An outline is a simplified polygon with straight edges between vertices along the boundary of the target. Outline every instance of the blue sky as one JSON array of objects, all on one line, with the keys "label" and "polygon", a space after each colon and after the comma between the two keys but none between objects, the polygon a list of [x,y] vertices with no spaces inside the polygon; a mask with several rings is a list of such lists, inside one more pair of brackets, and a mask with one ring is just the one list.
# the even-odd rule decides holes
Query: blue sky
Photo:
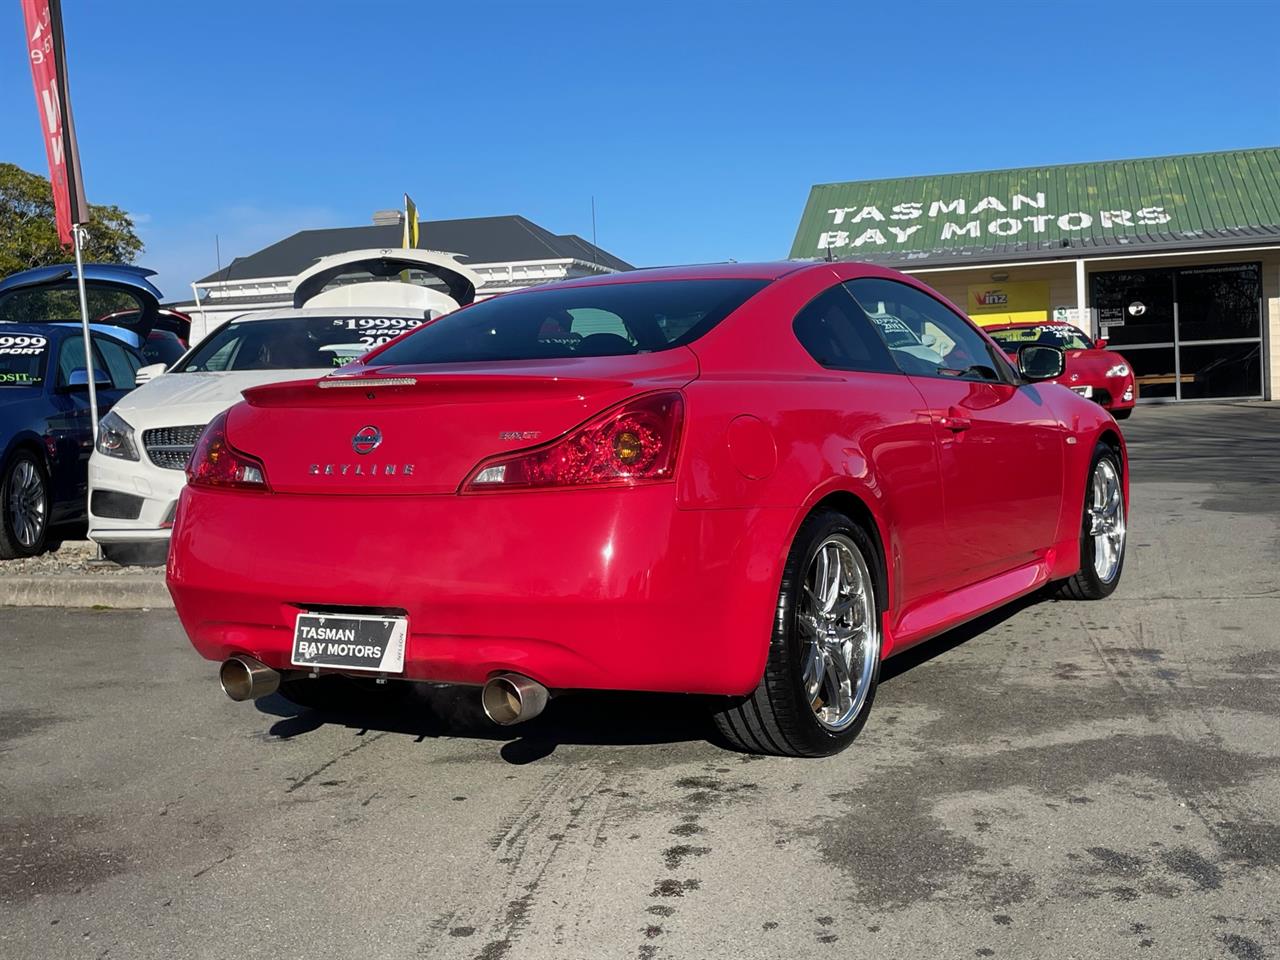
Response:
[{"label": "blue sky", "polygon": [[[374,209],[398,206],[408,190],[427,219],[520,213],[556,232],[591,233],[591,195],[597,199],[599,244],[637,265],[786,256],[810,186],[814,183],[1280,144],[1280,83],[1275,68],[1280,3],[964,3],[578,2],[396,3],[265,0],[210,3],[64,0],[74,106],[89,200],[118,204],[134,214],[147,247],[139,262],[157,269],[169,297],[189,297],[189,282],[215,269],[215,234],[225,263],[305,227],[367,224]],[[20,4],[6,0],[0,14],[0,159],[47,173],[23,46]]]}]

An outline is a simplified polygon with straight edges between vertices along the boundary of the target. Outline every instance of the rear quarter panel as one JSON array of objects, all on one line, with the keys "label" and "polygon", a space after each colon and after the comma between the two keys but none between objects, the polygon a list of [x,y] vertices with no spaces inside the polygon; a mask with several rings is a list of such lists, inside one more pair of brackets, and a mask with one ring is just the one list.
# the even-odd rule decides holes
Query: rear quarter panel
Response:
[{"label": "rear quarter panel", "polygon": [[848,492],[864,503],[874,522],[890,568],[888,606],[894,608],[902,596],[920,591],[936,576],[945,541],[932,427],[918,392],[902,374],[832,372],[818,365],[797,341],[791,326],[796,312],[839,279],[831,269],[815,268],[778,280],[709,334],[692,345],[701,365],[701,376],[686,388],[689,409],[678,483],[678,504],[685,509],[740,509],[760,507],[787,510],[791,519],[781,540],[756,547],[774,568],[773,582],[778,583],[795,532],[809,511],[826,496]]}]

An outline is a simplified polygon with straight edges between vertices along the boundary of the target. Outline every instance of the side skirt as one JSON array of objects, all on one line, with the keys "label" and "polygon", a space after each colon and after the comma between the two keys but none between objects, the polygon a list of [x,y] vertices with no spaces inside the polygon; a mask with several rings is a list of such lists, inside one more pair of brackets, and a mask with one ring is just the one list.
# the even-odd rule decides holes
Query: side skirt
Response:
[{"label": "side skirt", "polygon": [[897,653],[949,630],[1034,591],[1053,579],[1052,557],[1045,557],[962,589],[923,600],[904,611],[891,633],[891,643],[885,643],[885,656]]}]

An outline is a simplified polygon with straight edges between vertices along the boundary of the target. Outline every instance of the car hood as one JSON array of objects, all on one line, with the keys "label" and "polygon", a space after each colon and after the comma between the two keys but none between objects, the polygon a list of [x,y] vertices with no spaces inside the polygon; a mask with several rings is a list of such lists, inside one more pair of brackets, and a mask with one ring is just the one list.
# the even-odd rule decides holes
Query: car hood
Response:
[{"label": "car hood", "polygon": [[204,424],[242,399],[242,390],[266,384],[314,379],[332,372],[333,368],[311,370],[278,370],[219,372],[184,372],[164,374],[132,391],[116,404],[114,411],[137,429],[160,426]]}]

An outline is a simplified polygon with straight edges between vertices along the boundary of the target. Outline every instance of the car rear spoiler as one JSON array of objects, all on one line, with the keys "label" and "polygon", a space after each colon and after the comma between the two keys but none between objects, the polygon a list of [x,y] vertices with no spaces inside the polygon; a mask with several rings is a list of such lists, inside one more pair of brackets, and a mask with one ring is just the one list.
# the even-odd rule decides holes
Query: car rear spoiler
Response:
[{"label": "car rear spoiler", "polygon": [[393,280],[404,271],[419,271],[433,275],[445,284],[451,299],[460,307],[469,304],[474,300],[476,288],[485,282],[477,273],[459,262],[453,255],[437,251],[389,248],[351,251],[324,257],[296,277],[292,284],[294,308],[303,308],[333,281],[344,274],[367,273],[376,280]]}]

